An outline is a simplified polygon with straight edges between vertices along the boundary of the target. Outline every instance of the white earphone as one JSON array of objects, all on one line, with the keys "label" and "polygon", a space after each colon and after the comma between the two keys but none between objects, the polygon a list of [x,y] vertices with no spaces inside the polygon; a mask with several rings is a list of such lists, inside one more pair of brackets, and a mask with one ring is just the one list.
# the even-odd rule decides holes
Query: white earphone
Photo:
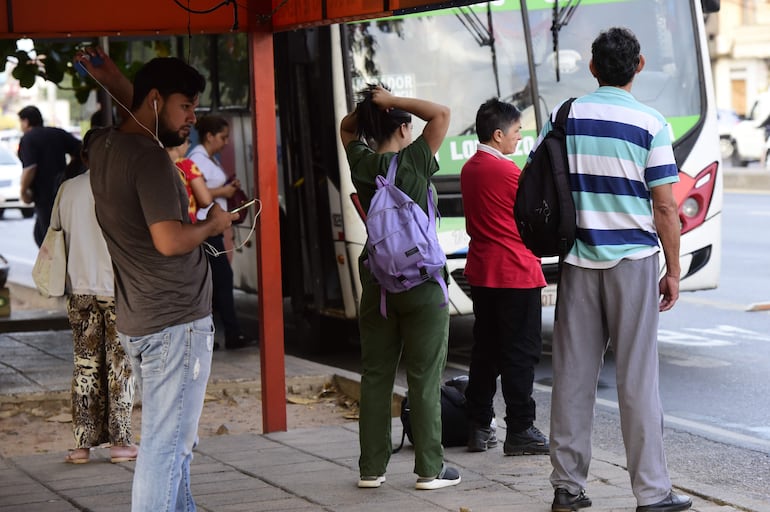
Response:
[{"label": "white earphone", "polygon": [[157,113],[157,100],[155,100],[157,99],[153,100],[153,106],[156,113]]}]

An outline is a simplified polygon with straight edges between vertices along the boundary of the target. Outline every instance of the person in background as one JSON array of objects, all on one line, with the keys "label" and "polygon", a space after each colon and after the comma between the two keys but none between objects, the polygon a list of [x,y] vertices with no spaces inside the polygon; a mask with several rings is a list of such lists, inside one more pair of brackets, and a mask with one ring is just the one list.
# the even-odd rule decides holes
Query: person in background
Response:
[{"label": "person in background", "polygon": [[494,416],[493,402],[499,374],[506,408],[505,420],[507,429],[503,450],[506,455],[546,454],[550,451],[547,439],[534,425],[536,404],[532,396],[535,370],[542,350],[541,327],[541,289],[546,284],[539,259],[524,246],[514,219],[513,210],[521,172],[517,165],[506,156],[514,153],[521,138],[521,114],[514,105],[492,98],[479,107],[476,117],[476,130],[480,143],[477,151],[464,165],[461,172],[461,190],[467,230],[470,240],[464,274],[471,287],[474,316],[473,334],[474,338],[466,397],[470,427],[468,451],[481,452],[497,445],[497,437],[491,422]]},{"label": "person in background", "polygon": [[18,155],[23,167],[20,183],[20,197],[26,203],[35,203],[34,209],[36,218],[33,230],[33,235],[38,248],[42,243],[49,226],[54,200],[68,164],[67,156],[71,157],[69,164],[74,168],[79,168],[83,165],[80,159],[81,142],[71,134],[62,129],[44,126],[42,115],[36,106],[26,106],[19,111],[20,129],[23,134],[19,143]]},{"label": "person in background", "polygon": [[[457,469],[443,464],[440,388],[448,350],[449,311],[444,306],[444,292],[437,281],[429,280],[402,293],[387,295],[387,319],[380,312],[381,288],[363,262],[366,252],[365,248],[358,261],[362,288],[359,319],[362,369],[359,427],[360,431],[359,488],[377,488],[385,482],[385,472],[392,452],[391,435],[391,410],[392,394],[397,368],[402,355],[406,366],[415,454],[416,490],[431,490],[459,484],[462,479]],[[450,121],[450,108],[421,99],[398,97],[379,85],[362,90],[363,100],[340,123],[340,136],[347,155],[353,182],[364,210],[368,212],[376,187],[377,175],[385,176],[394,153],[398,153],[398,168],[396,184],[427,212],[429,178],[440,169],[434,156],[445,137]],[[427,121],[422,134],[413,142],[411,115]],[[376,151],[364,141],[376,143]]]},{"label": "person in background", "polygon": [[[192,224],[188,214],[189,200],[177,170],[163,147],[180,145],[187,138],[196,119],[195,109],[206,82],[199,72],[178,58],[155,58],[138,70],[132,85],[99,48],[79,53],[75,58],[121,102],[130,106],[130,113],[118,127],[98,130],[87,146],[97,219],[105,237],[115,273],[117,330],[142,392],[141,440],[134,476],[131,507],[133,512],[196,510],[191,488],[190,468],[211,365],[215,329],[211,315],[211,275],[202,244],[206,238],[222,233],[235,217],[214,204],[203,221]],[[101,56],[100,66],[94,66],[88,58],[94,50]]]},{"label": "person in background", "polygon": [[[221,116],[209,115],[199,119],[196,126],[200,142],[190,153],[188,157],[200,169],[212,198],[223,210],[227,211],[227,198],[231,197],[240,187],[239,179],[229,180],[227,174],[215,156],[227,145],[229,138],[229,123]],[[212,271],[213,289],[213,310],[218,313],[224,328],[224,343],[226,349],[238,349],[255,345],[256,340],[242,333],[235,309],[233,290],[233,271],[225,251],[224,235],[220,234],[205,240],[216,251],[217,255],[207,252]],[[205,215],[206,209],[199,209],[199,216]]]},{"label": "person in background", "polygon": [[192,223],[197,222],[197,213],[199,209],[206,209],[212,204],[212,197],[204,179],[196,164],[190,159],[185,157],[190,146],[190,141],[188,137],[182,145],[174,147],[166,148],[169,155],[172,160],[178,168],[180,177],[185,187],[189,199],[188,212]]},{"label": "person in background", "polygon": [[[65,461],[74,464],[88,463],[90,459],[90,449],[104,443],[110,442],[110,460],[114,463],[136,460],[138,449],[132,442],[131,415],[133,406],[134,382],[130,363],[119,340],[116,325],[113,269],[107,247],[96,219],[89,175],[87,171],[83,174],[66,179],[59,188],[58,214],[64,235],[67,255],[67,271],[66,288],[68,317],[73,336],[74,367],[71,391],[72,427],[77,447],[66,456]],[[87,164],[87,155],[84,150],[83,159]],[[83,139],[87,143],[91,131]]]},{"label": "person in background", "polygon": [[[678,300],[680,272],[680,224],[671,185],[679,180],[667,120],[658,112],[635,99],[631,93],[634,78],[646,65],[636,36],[626,28],[613,27],[603,32],[592,42],[592,58],[588,67],[600,86],[594,92],[577,98],[572,104],[566,124],[566,145],[570,167],[572,192],[577,215],[577,240],[564,259],[559,286],[558,309],[553,332],[553,383],[550,434],[552,471],[550,480],[554,489],[553,512],[572,511],[593,504],[585,493],[592,451],[591,436],[598,380],[605,352],[610,346],[615,358],[618,401],[629,476],[639,512],[673,512],[691,508],[691,498],[673,493],[663,446],[663,411],[659,391],[658,325],[660,312],[670,310]],[[550,119],[544,126],[534,150],[552,126]],[[662,245],[665,267],[660,279],[659,252]],[[549,117],[554,120],[558,106]]]}]

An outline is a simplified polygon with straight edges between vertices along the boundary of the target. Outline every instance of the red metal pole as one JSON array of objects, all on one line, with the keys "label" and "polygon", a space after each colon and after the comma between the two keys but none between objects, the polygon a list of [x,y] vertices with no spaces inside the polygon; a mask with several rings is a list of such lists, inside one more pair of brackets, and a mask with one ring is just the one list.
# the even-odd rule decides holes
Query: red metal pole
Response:
[{"label": "red metal pole", "polygon": [[287,427],[286,406],[283,302],[281,280],[280,236],[277,173],[277,149],[274,80],[273,35],[270,23],[250,27],[248,32],[251,61],[251,88],[253,120],[254,176],[258,197],[262,203],[262,210],[257,222],[257,261],[260,331],[260,353],[262,396],[263,432],[285,431]]}]

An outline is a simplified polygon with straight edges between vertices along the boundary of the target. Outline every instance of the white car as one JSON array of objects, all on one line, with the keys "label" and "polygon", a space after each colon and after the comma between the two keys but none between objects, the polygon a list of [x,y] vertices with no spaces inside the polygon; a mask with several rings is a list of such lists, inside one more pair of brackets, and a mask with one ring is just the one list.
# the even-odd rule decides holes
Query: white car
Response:
[{"label": "white car", "polygon": [[765,142],[767,138],[767,126],[770,121],[770,91],[759,94],[747,117],[733,126],[730,132],[730,145],[722,145],[722,153],[723,161],[729,158],[734,166],[745,166],[754,161],[763,161],[765,154]]},{"label": "white car", "polygon": [[2,218],[6,209],[19,209],[24,218],[31,218],[34,214],[34,205],[22,201],[19,196],[20,188],[20,182],[22,171],[22,165],[19,159],[11,152],[4,147],[0,146],[0,218]]}]

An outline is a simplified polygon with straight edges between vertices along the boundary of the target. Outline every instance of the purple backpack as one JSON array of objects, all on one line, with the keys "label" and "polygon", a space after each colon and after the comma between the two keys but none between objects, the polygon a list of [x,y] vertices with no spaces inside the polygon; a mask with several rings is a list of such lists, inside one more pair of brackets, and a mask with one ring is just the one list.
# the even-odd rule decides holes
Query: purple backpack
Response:
[{"label": "purple backpack", "polygon": [[377,189],[372,199],[366,219],[366,226],[368,237],[366,245],[367,253],[365,264],[375,277],[381,288],[381,314],[386,318],[386,292],[395,293],[403,292],[434,278],[441,286],[445,296],[444,307],[448,301],[448,291],[442,272],[446,262],[446,256],[438,241],[436,230],[434,205],[430,185],[428,185],[428,214],[411,198],[395,185],[398,154],[391,159],[386,178],[378,174],[376,179]]}]

